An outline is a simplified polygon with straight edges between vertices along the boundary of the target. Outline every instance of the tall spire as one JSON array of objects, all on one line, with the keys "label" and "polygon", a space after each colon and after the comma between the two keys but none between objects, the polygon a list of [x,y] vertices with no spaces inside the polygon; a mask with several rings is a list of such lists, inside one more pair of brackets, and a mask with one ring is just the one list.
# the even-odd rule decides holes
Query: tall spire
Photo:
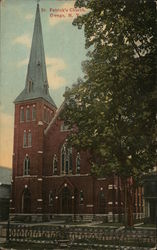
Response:
[{"label": "tall spire", "polygon": [[27,72],[25,88],[24,89],[21,93],[16,99],[15,102],[20,102],[26,100],[34,99],[36,98],[40,98],[40,97],[46,100],[56,107],[56,106],[49,93],[46,66],[45,59],[44,46],[43,42],[42,29],[40,15],[39,3],[37,3],[36,15],[35,19],[33,36],[29,61]]}]

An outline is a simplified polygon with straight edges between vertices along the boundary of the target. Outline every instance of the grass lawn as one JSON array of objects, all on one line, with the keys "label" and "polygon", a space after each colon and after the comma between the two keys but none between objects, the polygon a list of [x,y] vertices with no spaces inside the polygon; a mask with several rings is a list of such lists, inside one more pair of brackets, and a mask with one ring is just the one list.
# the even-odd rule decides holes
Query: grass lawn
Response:
[{"label": "grass lawn", "polygon": [[124,226],[124,224],[122,223],[118,223],[114,222],[108,223],[102,222],[104,223],[98,224],[102,226],[114,227],[118,228],[122,226]]},{"label": "grass lawn", "polygon": [[157,226],[154,224],[143,224],[136,227],[138,227],[148,228],[148,227],[152,228],[156,228]]},{"label": "grass lawn", "polygon": [[13,250],[17,249],[15,250],[39,250],[37,249],[47,250],[51,249],[52,250],[52,245],[42,244],[38,243],[34,244],[28,243],[3,243],[5,244],[0,244],[0,250],[1,248],[1,247],[8,250],[8,249],[11,250],[11,249]]}]

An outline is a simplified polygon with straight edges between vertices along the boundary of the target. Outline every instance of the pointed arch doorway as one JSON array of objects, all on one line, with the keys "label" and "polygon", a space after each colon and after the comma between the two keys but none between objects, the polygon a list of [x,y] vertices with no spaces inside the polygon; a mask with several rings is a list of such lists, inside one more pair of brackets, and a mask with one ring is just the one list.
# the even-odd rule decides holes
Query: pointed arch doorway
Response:
[{"label": "pointed arch doorway", "polygon": [[61,194],[60,198],[61,196],[61,205],[60,203],[61,213],[64,214],[71,214],[72,212],[72,195],[70,189],[68,187],[64,187],[62,190],[60,196]]},{"label": "pointed arch doorway", "polygon": [[29,189],[27,188],[25,188],[22,195],[22,213],[27,213],[25,214],[31,213],[31,194]]}]

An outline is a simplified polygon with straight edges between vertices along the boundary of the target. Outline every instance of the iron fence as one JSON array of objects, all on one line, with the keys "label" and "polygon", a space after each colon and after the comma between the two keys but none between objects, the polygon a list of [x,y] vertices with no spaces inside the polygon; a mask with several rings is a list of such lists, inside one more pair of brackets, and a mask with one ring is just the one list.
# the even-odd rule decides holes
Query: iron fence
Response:
[{"label": "iron fence", "polygon": [[36,243],[50,244],[54,246],[78,246],[85,245],[93,247],[96,246],[100,248],[104,245],[121,246],[151,247],[155,246],[156,242],[156,230],[140,229],[124,229],[120,230],[107,228],[80,226],[58,225],[60,226],[48,225],[34,225],[12,224],[8,223],[8,225],[3,225],[3,227],[0,227],[0,237],[6,237],[7,242]]}]

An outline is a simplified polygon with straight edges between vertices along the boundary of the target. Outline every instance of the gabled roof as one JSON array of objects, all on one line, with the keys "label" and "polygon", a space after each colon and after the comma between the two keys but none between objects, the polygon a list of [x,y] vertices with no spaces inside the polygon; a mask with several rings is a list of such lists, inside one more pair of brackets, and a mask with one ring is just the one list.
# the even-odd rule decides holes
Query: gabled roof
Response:
[{"label": "gabled roof", "polygon": [[64,100],[60,107],[58,108],[54,116],[51,121],[47,127],[44,132],[46,136],[46,134],[47,134],[49,130],[55,122],[59,116],[62,110],[64,109],[66,101]]},{"label": "gabled roof", "polygon": [[39,98],[43,98],[54,106],[56,107],[55,103],[54,102],[49,93],[49,89],[47,75],[45,57],[44,46],[43,42],[42,29],[41,23],[40,14],[39,4],[37,4],[36,14],[32,42],[30,55],[28,67],[27,72],[25,88],[15,100],[15,103],[20,102],[27,100]]}]

